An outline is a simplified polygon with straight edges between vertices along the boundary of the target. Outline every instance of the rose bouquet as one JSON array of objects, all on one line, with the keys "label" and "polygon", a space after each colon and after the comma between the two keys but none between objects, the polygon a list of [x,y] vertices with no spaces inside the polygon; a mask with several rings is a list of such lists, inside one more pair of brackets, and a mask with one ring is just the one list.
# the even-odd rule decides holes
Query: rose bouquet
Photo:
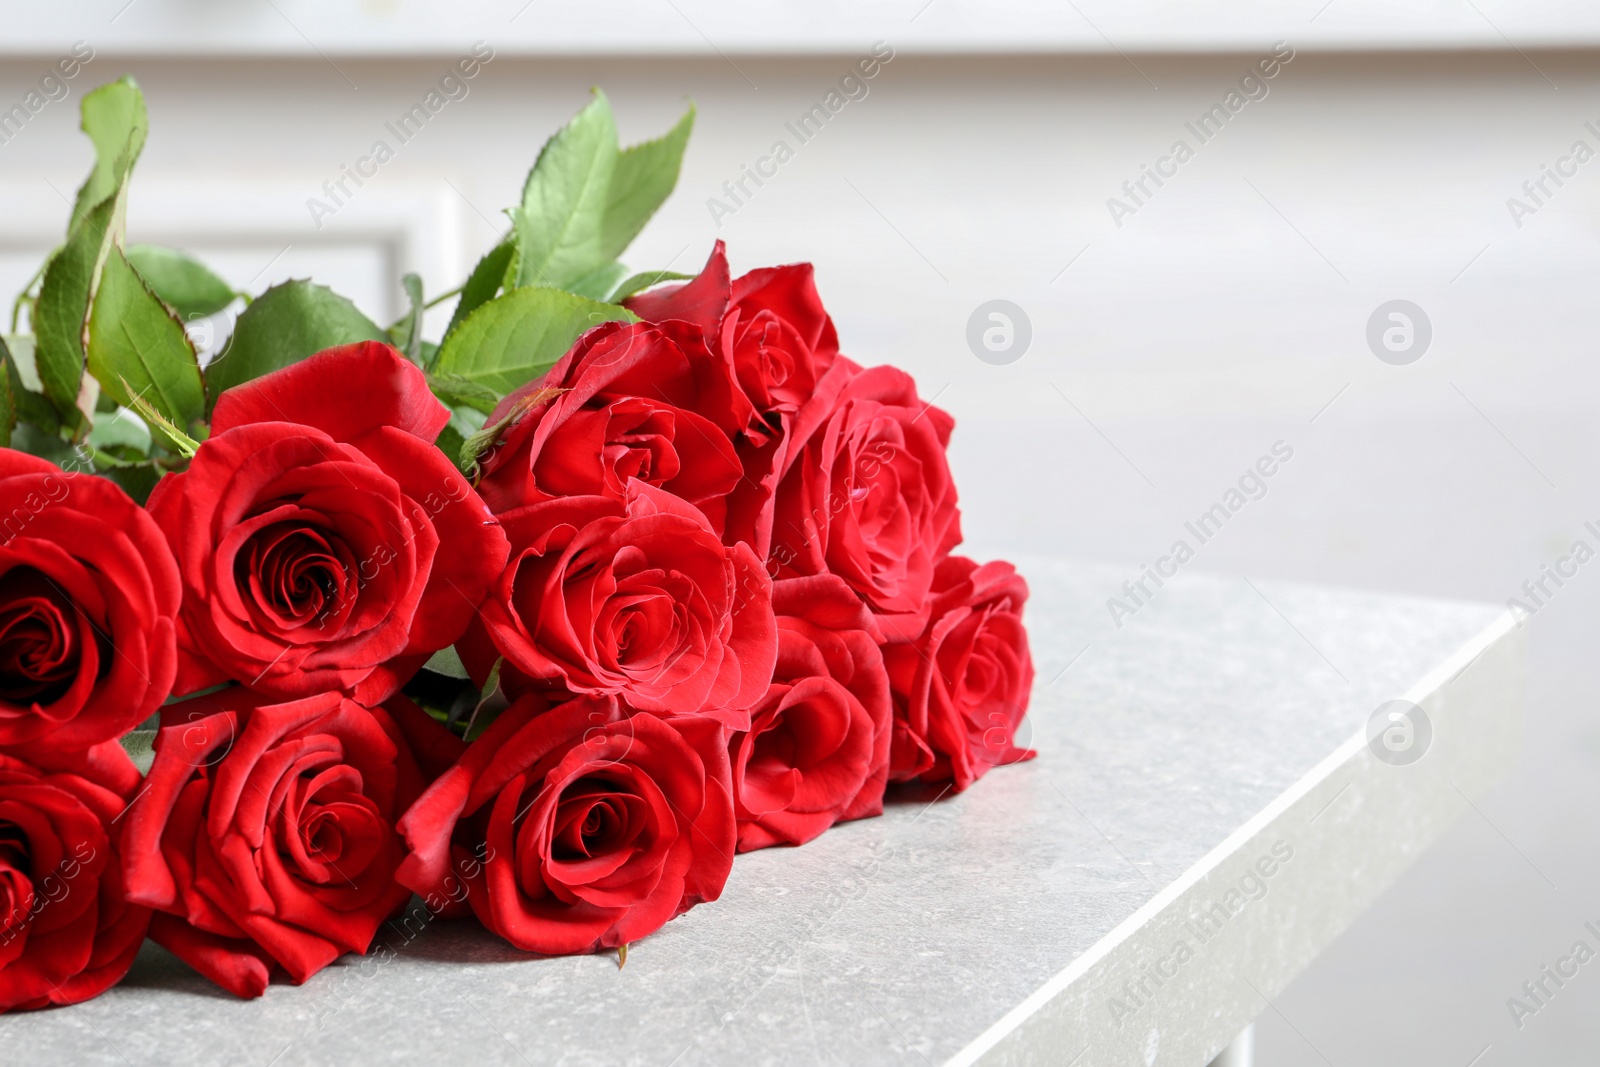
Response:
[{"label": "rose bouquet", "polygon": [[[660,139],[621,150],[605,97],[596,98],[544,147],[512,214],[513,229],[457,290],[427,302],[415,275],[403,280],[411,310],[386,330],[326,288],[295,280],[246,297],[183,252],[124,242],[128,180],[147,133],[144,98],[126,78],[85,96],[82,122],[98,153],[64,240],[19,299],[0,360],[0,1010],[78,1002],[118,982],[147,936],[235,995],[259,996],[275,974],[299,984],[345,952],[367,952],[379,925],[418,898],[431,914],[472,917],[517,948],[546,955],[622,948],[722,890],[738,851],[808,842],[837,822],[879,814],[895,782],[963,790],[991,767],[1031,756],[1013,745],[1034,674],[1021,615],[1028,588],[1010,565],[962,559],[956,493],[944,454],[953,423],[892,366],[865,369],[844,355],[806,264],[731,275],[721,241],[697,275],[627,274],[617,258],[675,185],[694,111]],[[199,354],[185,325],[245,302],[221,351]],[[457,303],[438,343],[423,340],[423,311],[449,297]]]}]

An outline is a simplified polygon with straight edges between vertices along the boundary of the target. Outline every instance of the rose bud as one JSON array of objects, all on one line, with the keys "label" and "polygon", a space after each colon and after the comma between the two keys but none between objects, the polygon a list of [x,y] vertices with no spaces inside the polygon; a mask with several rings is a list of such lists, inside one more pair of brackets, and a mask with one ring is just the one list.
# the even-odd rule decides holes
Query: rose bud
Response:
[{"label": "rose bud", "polygon": [[157,909],[150,937],[237,997],[259,997],[276,969],[298,985],[345,952],[365,953],[380,924],[411,896],[393,877],[404,851],[393,824],[426,784],[411,748],[459,751],[460,743],[402,696],[370,711],[333,692],[276,705],[239,686],[164,707],[145,789],[129,808],[123,838],[128,899]]},{"label": "rose bud", "polygon": [[927,629],[912,643],[886,646],[883,651],[896,710],[890,776],[892,781],[950,782],[960,792],[993,766],[1034,758],[1035,752],[1014,746],[1016,731],[1027,711],[1034,671],[1021,613],[1029,592],[1026,583],[1010,563],[996,561],[980,566],[969,559],[951,556],[940,563],[936,575]]},{"label": "rose bud", "polygon": [[505,558],[505,539],[485,506],[451,462],[432,443],[451,416],[430,391],[422,372],[387,345],[370,342],[332,349],[223,393],[217,402],[211,432],[185,473],[167,475],[155,488],[148,506],[173,547],[186,591],[179,629],[180,670],[175,690],[181,695],[232,679],[281,700],[340,690],[369,707],[393,694],[435,651],[458,638]]},{"label": "rose bud", "polygon": [[111,742],[70,753],[39,750],[28,755],[0,755],[0,1011],[72,1004],[97,996],[125,976],[145,936],[150,920],[149,909],[126,902],[115,824],[141,783],[136,767],[118,744]]},{"label": "rose bud", "polygon": [[0,747],[43,743],[55,749],[83,748],[121,736],[155,711],[169,693],[177,668],[174,619],[182,596],[178,573],[164,536],[148,514],[111,481],[84,474],[68,474],[48,462],[8,449],[0,449]]},{"label": "rose bud", "polygon": [[764,695],[776,656],[776,630],[770,602],[770,580],[747,545],[723,546],[699,510],[662,490],[634,481],[622,503],[602,496],[551,500],[503,514],[501,520],[513,546],[510,560],[457,648],[472,677],[482,685],[497,658],[504,657],[500,682],[511,696],[533,689],[617,696],[632,708],[668,715],[709,714],[739,729],[748,724],[748,710]]},{"label": "rose bud", "polygon": [[652,932],[698,903],[717,899],[729,873],[735,849],[735,822],[730,798],[726,733],[718,723],[700,716],[665,720],[641,712],[628,717],[612,697],[579,697],[550,708],[541,695],[529,694],[512,703],[404,815],[399,826],[411,850],[397,877],[420,894],[435,895],[454,870],[466,874],[467,900],[483,924],[518,948],[545,955],[583,953],[625,945]]},{"label": "rose bud", "polygon": [[888,771],[892,707],[874,620],[859,597],[835,575],[779,580],[772,589],[780,641],[775,676],[764,700],[753,709],[751,729],[733,736],[729,744],[740,852],[780,844],[802,845],[837,822],[880,814]]},{"label": "rose bud", "polygon": [[[879,613],[886,638],[900,641],[922,631],[935,563],[961,540],[955,488],[944,453],[954,424],[948,413],[918,400],[912,378],[891,366],[863,370],[845,383],[829,415],[804,443],[789,452],[776,500],[769,568],[778,578],[824,573],[838,574]],[[850,365],[841,357],[829,378],[848,372]]]},{"label": "rose bud", "polygon": [[[727,495],[740,481],[741,468],[727,429],[702,412],[729,403],[735,389],[726,370],[707,355],[694,360],[665,334],[649,324],[608,323],[587,332],[547,374],[507,396],[490,417],[491,423],[514,415],[515,419],[481,461],[479,491],[497,514],[554,497],[598,495],[622,501],[632,480],[659,487],[699,507],[719,534],[723,529]],[[539,401],[551,389],[563,390]]]}]

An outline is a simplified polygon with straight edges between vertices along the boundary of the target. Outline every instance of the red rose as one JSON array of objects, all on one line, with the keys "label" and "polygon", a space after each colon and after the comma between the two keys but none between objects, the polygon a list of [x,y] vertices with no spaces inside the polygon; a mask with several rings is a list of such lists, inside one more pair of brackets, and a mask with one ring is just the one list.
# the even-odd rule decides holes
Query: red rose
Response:
[{"label": "red rose", "polygon": [[[840,576],[881,615],[903,617],[880,620],[890,638],[903,638],[921,630],[936,562],[962,540],[955,491],[945,453],[954,420],[943,411],[918,400],[912,378],[891,366],[857,372],[842,385],[830,413],[804,443],[791,448],[776,502],[770,563],[778,578],[831,572]],[[828,378],[851,374],[853,366],[841,357]],[[820,393],[827,399],[828,382]]]},{"label": "red rose", "polygon": [[[702,273],[685,284],[660,287],[630,298],[625,304],[644,319],[673,330],[687,350],[703,349],[728,367],[739,384],[744,403],[739,407],[736,447],[745,476],[727,497],[726,540],[744,539],[765,559],[771,541],[772,499],[790,439],[801,443],[831,406],[816,397],[820,384],[838,357],[837,334],[815,288],[811,264],[759,269],[731,281],[723,243],[718,240]],[[812,410],[817,413],[808,420],[799,413]]]},{"label": "red rose", "polygon": [[411,895],[393,879],[404,850],[393,824],[425,785],[408,741],[431,731],[426,746],[460,744],[402,696],[370,711],[333,692],[275,705],[239,686],[164,707],[145,789],[129,808],[123,839],[128,899],[159,909],[151,927],[151,937],[237,997],[260,996],[276,966],[299,984],[345,952],[365,952],[377,929]]},{"label": "red rose", "polygon": [[549,500],[500,516],[513,547],[511,558],[458,647],[463,663],[481,684],[497,657],[505,657],[500,681],[513,696],[532,688],[618,696],[632,708],[666,714],[709,714],[741,728],[748,723],[747,711],[765,693],[776,656],[776,630],[770,602],[770,580],[748,545],[723,546],[700,511],[667,493],[635,480],[622,503],[602,496]]},{"label": "red rose", "polygon": [[854,592],[835,575],[822,575],[775,582],[772,594],[779,632],[779,650],[774,680],[762,702],[753,710],[751,730],[733,735],[729,744],[740,852],[784,843],[799,845],[817,836],[836,822],[880,814],[888,771],[892,710],[888,682],[872,616]]},{"label": "red rose", "polygon": [[158,482],[148,507],[173,547],[187,593],[180,618],[178,694],[231,680],[283,700],[339,689],[368,706],[389,697],[433,652],[457,639],[505,558],[506,542],[488,510],[449,460],[432,443],[450,415],[432,395],[421,372],[390,347],[370,342],[333,349],[224,393],[217,403],[210,436],[186,470]]},{"label": "red rose", "polygon": [[421,895],[434,895],[453,868],[466,874],[466,897],[483,924],[518,948],[547,955],[590,952],[633,942],[698,903],[718,898],[730,870],[736,842],[725,733],[718,723],[701,717],[664,720],[642,713],[627,717],[613,698],[581,697],[552,708],[532,693],[516,701],[407,812],[399,825],[411,850],[397,877]]},{"label": "red rose", "polygon": [[939,565],[927,629],[912,643],[885,646],[883,653],[896,706],[890,777],[895,781],[951,782],[957,791],[963,790],[991,767],[1032,758],[1036,753],[1014,746],[1015,733],[1027,710],[1034,671],[1021,613],[1028,594],[1027,584],[1010,563],[992,562],[981,566],[963,557],[949,557]]},{"label": "red rose", "polygon": [[113,826],[140,785],[139,772],[118,744],[110,742],[70,754],[39,752],[25,759],[0,754],[0,1011],[73,1004],[96,996],[123,978],[142,943],[151,917],[148,909],[127,903]]},{"label": "red rose", "polygon": [[812,264],[807,263],[759,269],[731,281],[723,242],[718,240],[702,273],[687,283],[656,288],[628,299],[625,306],[649,322],[684,321],[699,327],[710,349],[729,362],[744,393],[758,417],[798,410],[813,394],[819,381],[838,355],[837,333],[815,287]]},{"label": "red rose", "polygon": [[[517,418],[483,460],[479,491],[496,513],[556,497],[598,495],[621,501],[633,480],[660,487],[701,508],[719,535],[723,529],[727,495],[740,481],[741,469],[728,432],[733,385],[726,371],[709,357],[692,358],[662,331],[646,323],[608,323],[587,332],[548,373],[506,397],[490,417],[491,423],[515,414]],[[528,403],[549,388],[563,391],[532,406]]]},{"label": "red rose", "polygon": [[48,462],[8,449],[0,449],[0,746],[42,742],[56,749],[82,748],[118,737],[151,715],[169,693],[177,667],[174,619],[182,596],[177,570],[164,537],[149,515],[111,481],[83,474],[67,474]]}]

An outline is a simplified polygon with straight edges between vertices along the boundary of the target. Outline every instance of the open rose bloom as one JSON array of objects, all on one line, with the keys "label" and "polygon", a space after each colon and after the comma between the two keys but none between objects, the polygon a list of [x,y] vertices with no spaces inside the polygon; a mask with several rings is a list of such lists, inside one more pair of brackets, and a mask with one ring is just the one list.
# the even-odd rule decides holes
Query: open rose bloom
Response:
[{"label": "open rose bloom", "polygon": [[429,721],[409,723],[410,737],[395,718],[427,718],[402,696],[385,707],[362,708],[334,691],[281,704],[238,687],[166,706],[147,783],[129,810],[123,837],[129,899],[157,910],[151,937],[231,992],[244,997],[260,996],[274,970],[300,983],[344,952],[365,952],[380,924],[410,897],[394,878],[404,853],[394,825],[424,786],[410,740],[442,728]]},{"label": "open rose bloom", "polygon": [[458,638],[473,616],[473,608],[505,561],[506,543],[484,504],[434,442],[450,418],[449,411],[435,399],[422,372],[387,345],[369,343],[332,350],[224,393],[217,403],[210,432],[185,472],[163,478],[150,497],[149,510],[166,534],[186,588],[178,638],[180,695],[232,680],[285,699],[339,690],[371,705],[390,696],[437,650]]},{"label": "open rose bloom", "polygon": [[731,867],[736,839],[725,731],[717,721],[699,715],[664,719],[648,713],[627,714],[613,697],[576,697],[552,708],[533,693],[514,702],[409,811],[400,826],[412,851],[398,877],[421,895],[445,891],[453,867],[466,875],[467,899],[483,924],[519,948],[543,954],[578,953],[625,945],[698,903],[718,898]]},{"label": "open rose bloom", "polygon": [[[962,523],[946,451],[955,423],[895,367],[864,367],[843,354],[809,264],[732,275],[720,241],[699,276],[642,290],[579,325],[540,363],[527,362],[534,335],[479,328],[504,299],[569,299],[516,290],[481,304],[440,346],[339,343],[219,391],[206,418],[180,424],[140,407],[162,449],[139,499],[108,478],[0,448],[0,1011],[79,1002],[121,979],[147,936],[230,993],[249,999],[309,979],[345,953],[363,953],[416,895],[431,916],[476,923],[518,949],[541,956],[623,949],[689,909],[719,899],[740,852],[807,843],[840,822],[880,815],[897,782],[964,790],[992,768],[1032,757],[1017,741],[1034,676],[1022,615],[1028,586],[1009,564],[954,557]],[[458,337],[518,339],[501,355],[529,366],[522,380],[482,371]]]}]

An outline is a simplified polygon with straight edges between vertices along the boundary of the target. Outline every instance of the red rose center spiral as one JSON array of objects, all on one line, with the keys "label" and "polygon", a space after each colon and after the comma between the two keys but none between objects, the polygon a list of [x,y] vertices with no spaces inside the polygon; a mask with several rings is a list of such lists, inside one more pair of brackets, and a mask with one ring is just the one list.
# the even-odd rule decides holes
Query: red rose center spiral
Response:
[{"label": "red rose center spiral", "polygon": [[761,371],[768,384],[773,387],[780,387],[787,383],[796,366],[792,335],[770,311],[761,311],[753,320],[749,331],[744,338],[745,343],[754,345]]},{"label": "red rose center spiral", "polygon": [[552,858],[559,861],[577,861],[614,853],[631,845],[644,824],[641,797],[619,790],[616,784],[599,778],[584,778],[573,784],[563,795],[557,806],[551,848]]},{"label": "red rose center spiral", "polygon": [[277,627],[292,628],[349,613],[351,595],[357,586],[355,557],[343,540],[313,526],[296,523],[276,523],[254,534],[235,562],[235,576],[242,590],[248,590],[251,600]]},{"label": "red rose center spiral", "polygon": [[280,810],[279,853],[300,878],[317,885],[353,885],[379,852],[390,832],[372,800],[363,794],[360,774],[347,765],[336,765],[317,772],[301,774],[288,785]]},{"label": "red rose center spiral", "polygon": [[606,428],[605,457],[615,473],[613,488],[621,491],[627,478],[636,478],[657,485],[670,480],[680,474],[681,464],[673,444],[676,427],[672,411],[650,403],[626,398],[608,404],[609,421]]},{"label": "red rose center spiral", "polygon": [[81,629],[88,629],[86,619],[78,617],[72,602],[42,573],[30,567],[17,567],[0,577],[0,698],[19,704],[34,702],[47,705],[62,697],[78,673],[81,655]]},{"label": "red rose center spiral", "polygon": [[814,382],[807,371],[810,349],[789,324],[768,310],[764,309],[740,325],[733,352],[738,380],[759,409],[796,409],[809,398]]},{"label": "red rose center spiral", "polygon": [[[619,669],[638,673],[658,671],[682,654],[691,626],[686,605],[700,599],[681,575],[655,568],[647,568],[625,576],[617,574],[614,594],[601,606],[596,616],[596,632],[609,635],[613,664]],[[632,563],[636,552],[626,550],[618,556],[619,571]]]}]

